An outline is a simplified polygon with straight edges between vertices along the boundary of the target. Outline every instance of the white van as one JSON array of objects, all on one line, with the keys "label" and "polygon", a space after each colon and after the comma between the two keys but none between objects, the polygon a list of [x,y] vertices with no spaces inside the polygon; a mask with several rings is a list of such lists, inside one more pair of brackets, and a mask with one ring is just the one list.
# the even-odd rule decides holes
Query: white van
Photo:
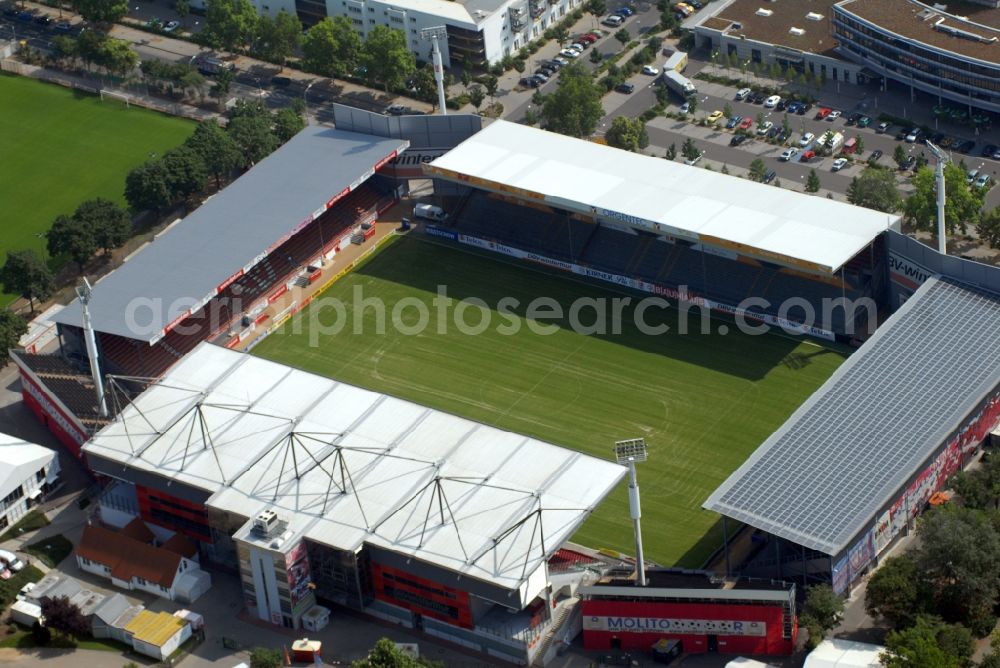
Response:
[{"label": "white van", "polygon": [[24,568],[23,562],[12,552],[5,550],[0,550],[0,559],[11,571],[18,572]]},{"label": "white van", "polygon": [[422,218],[433,221],[443,221],[447,219],[447,213],[441,208],[437,206],[428,204],[418,204],[414,206],[413,216],[417,218]]}]

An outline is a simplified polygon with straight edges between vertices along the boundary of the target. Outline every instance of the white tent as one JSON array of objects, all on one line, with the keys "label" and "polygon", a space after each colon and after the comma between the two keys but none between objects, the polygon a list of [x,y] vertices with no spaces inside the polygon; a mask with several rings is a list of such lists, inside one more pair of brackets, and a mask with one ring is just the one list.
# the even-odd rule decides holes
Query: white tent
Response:
[{"label": "white tent", "polygon": [[879,655],[885,648],[878,645],[839,639],[828,639],[821,642],[806,658],[803,668],[878,668],[882,665],[879,659]]},{"label": "white tent", "polygon": [[725,668],[773,668],[775,667],[771,664],[764,663],[753,659],[742,657],[738,657],[735,659],[731,660],[726,664]]}]

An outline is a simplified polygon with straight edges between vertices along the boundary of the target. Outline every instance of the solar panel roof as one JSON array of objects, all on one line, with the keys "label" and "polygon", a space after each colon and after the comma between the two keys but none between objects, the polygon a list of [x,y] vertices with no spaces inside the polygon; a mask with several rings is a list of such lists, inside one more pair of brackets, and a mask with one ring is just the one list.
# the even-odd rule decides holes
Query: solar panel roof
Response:
[{"label": "solar panel roof", "polygon": [[[95,330],[134,339],[155,341],[169,324],[211,295],[233,273],[255,261],[279,239],[322,211],[332,197],[357,184],[375,165],[409,146],[407,141],[338,130],[322,126],[309,126],[249,171],[168,230],[95,285],[89,308]],[[75,300],[53,318],[57,322],[82,327],[81,307]]]},{"label": "solar panel roof", "polygon": [[860,532],[988,394],[1000,384],[1000,371],[994,361],[1000,356],[1000,296],[940,278],[931,278],[778,429],[708,498],[703,507],[800,544],[832,555],[837,554]]}]

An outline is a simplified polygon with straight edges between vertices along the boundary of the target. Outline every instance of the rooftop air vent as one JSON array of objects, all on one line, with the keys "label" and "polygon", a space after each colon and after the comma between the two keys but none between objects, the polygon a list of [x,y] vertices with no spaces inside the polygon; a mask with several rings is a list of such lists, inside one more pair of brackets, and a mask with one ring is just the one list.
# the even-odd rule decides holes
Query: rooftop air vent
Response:
[{"label": "rooftop air vent", "polygon": [[261,512],[253,521],[253,529],[255,533],[267,537],[277,528],[279,521],[278,515],[272,510],[267,509]]},{"label": "rooftop air vent", "polygon": [[810,12],[806,14],[806,20],[816,21],[820,21],[825,17],[821,14],[814,12]]},{"label": "rooftop air vent", "polygon": [[789,29],[789,33],[796,36],[801,36],[805,34],[805,30],[797,27],[792,27]]},{"label": "rooftop air vent", "polygon": [[937,3],[933,5],[933,7],[936,11],[946,12],[948,8],[946,4]]},{"label": "rooftop air vent", "polygon": [[773,10],[761,8],[758,8],[755,12],[757,16],[769,17],[773,14]]}]

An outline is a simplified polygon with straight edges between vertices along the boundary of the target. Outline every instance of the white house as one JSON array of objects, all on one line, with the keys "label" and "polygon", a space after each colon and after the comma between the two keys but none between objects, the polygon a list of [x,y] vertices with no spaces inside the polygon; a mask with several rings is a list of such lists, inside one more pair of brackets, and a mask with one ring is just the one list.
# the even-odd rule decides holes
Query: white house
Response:
[{"label": "white house", "polygon": [[127,527],[121,531],[113,531],[100,526],[87,525],[76,548],[77,563],[82,570],[110,579],[114,585],[124,589],[145,591],[167,599],[188,602],[194,601],[211,586],[210,574],[200,569],[196,547],[178,533],[159,547],[135,537],[142,534]]},{"label": "white house", "polygon": [[17,522],[55,486],[58,480],[60,470],[58,457],[55,451],[8,435],[0,433],[0,532]]}]

